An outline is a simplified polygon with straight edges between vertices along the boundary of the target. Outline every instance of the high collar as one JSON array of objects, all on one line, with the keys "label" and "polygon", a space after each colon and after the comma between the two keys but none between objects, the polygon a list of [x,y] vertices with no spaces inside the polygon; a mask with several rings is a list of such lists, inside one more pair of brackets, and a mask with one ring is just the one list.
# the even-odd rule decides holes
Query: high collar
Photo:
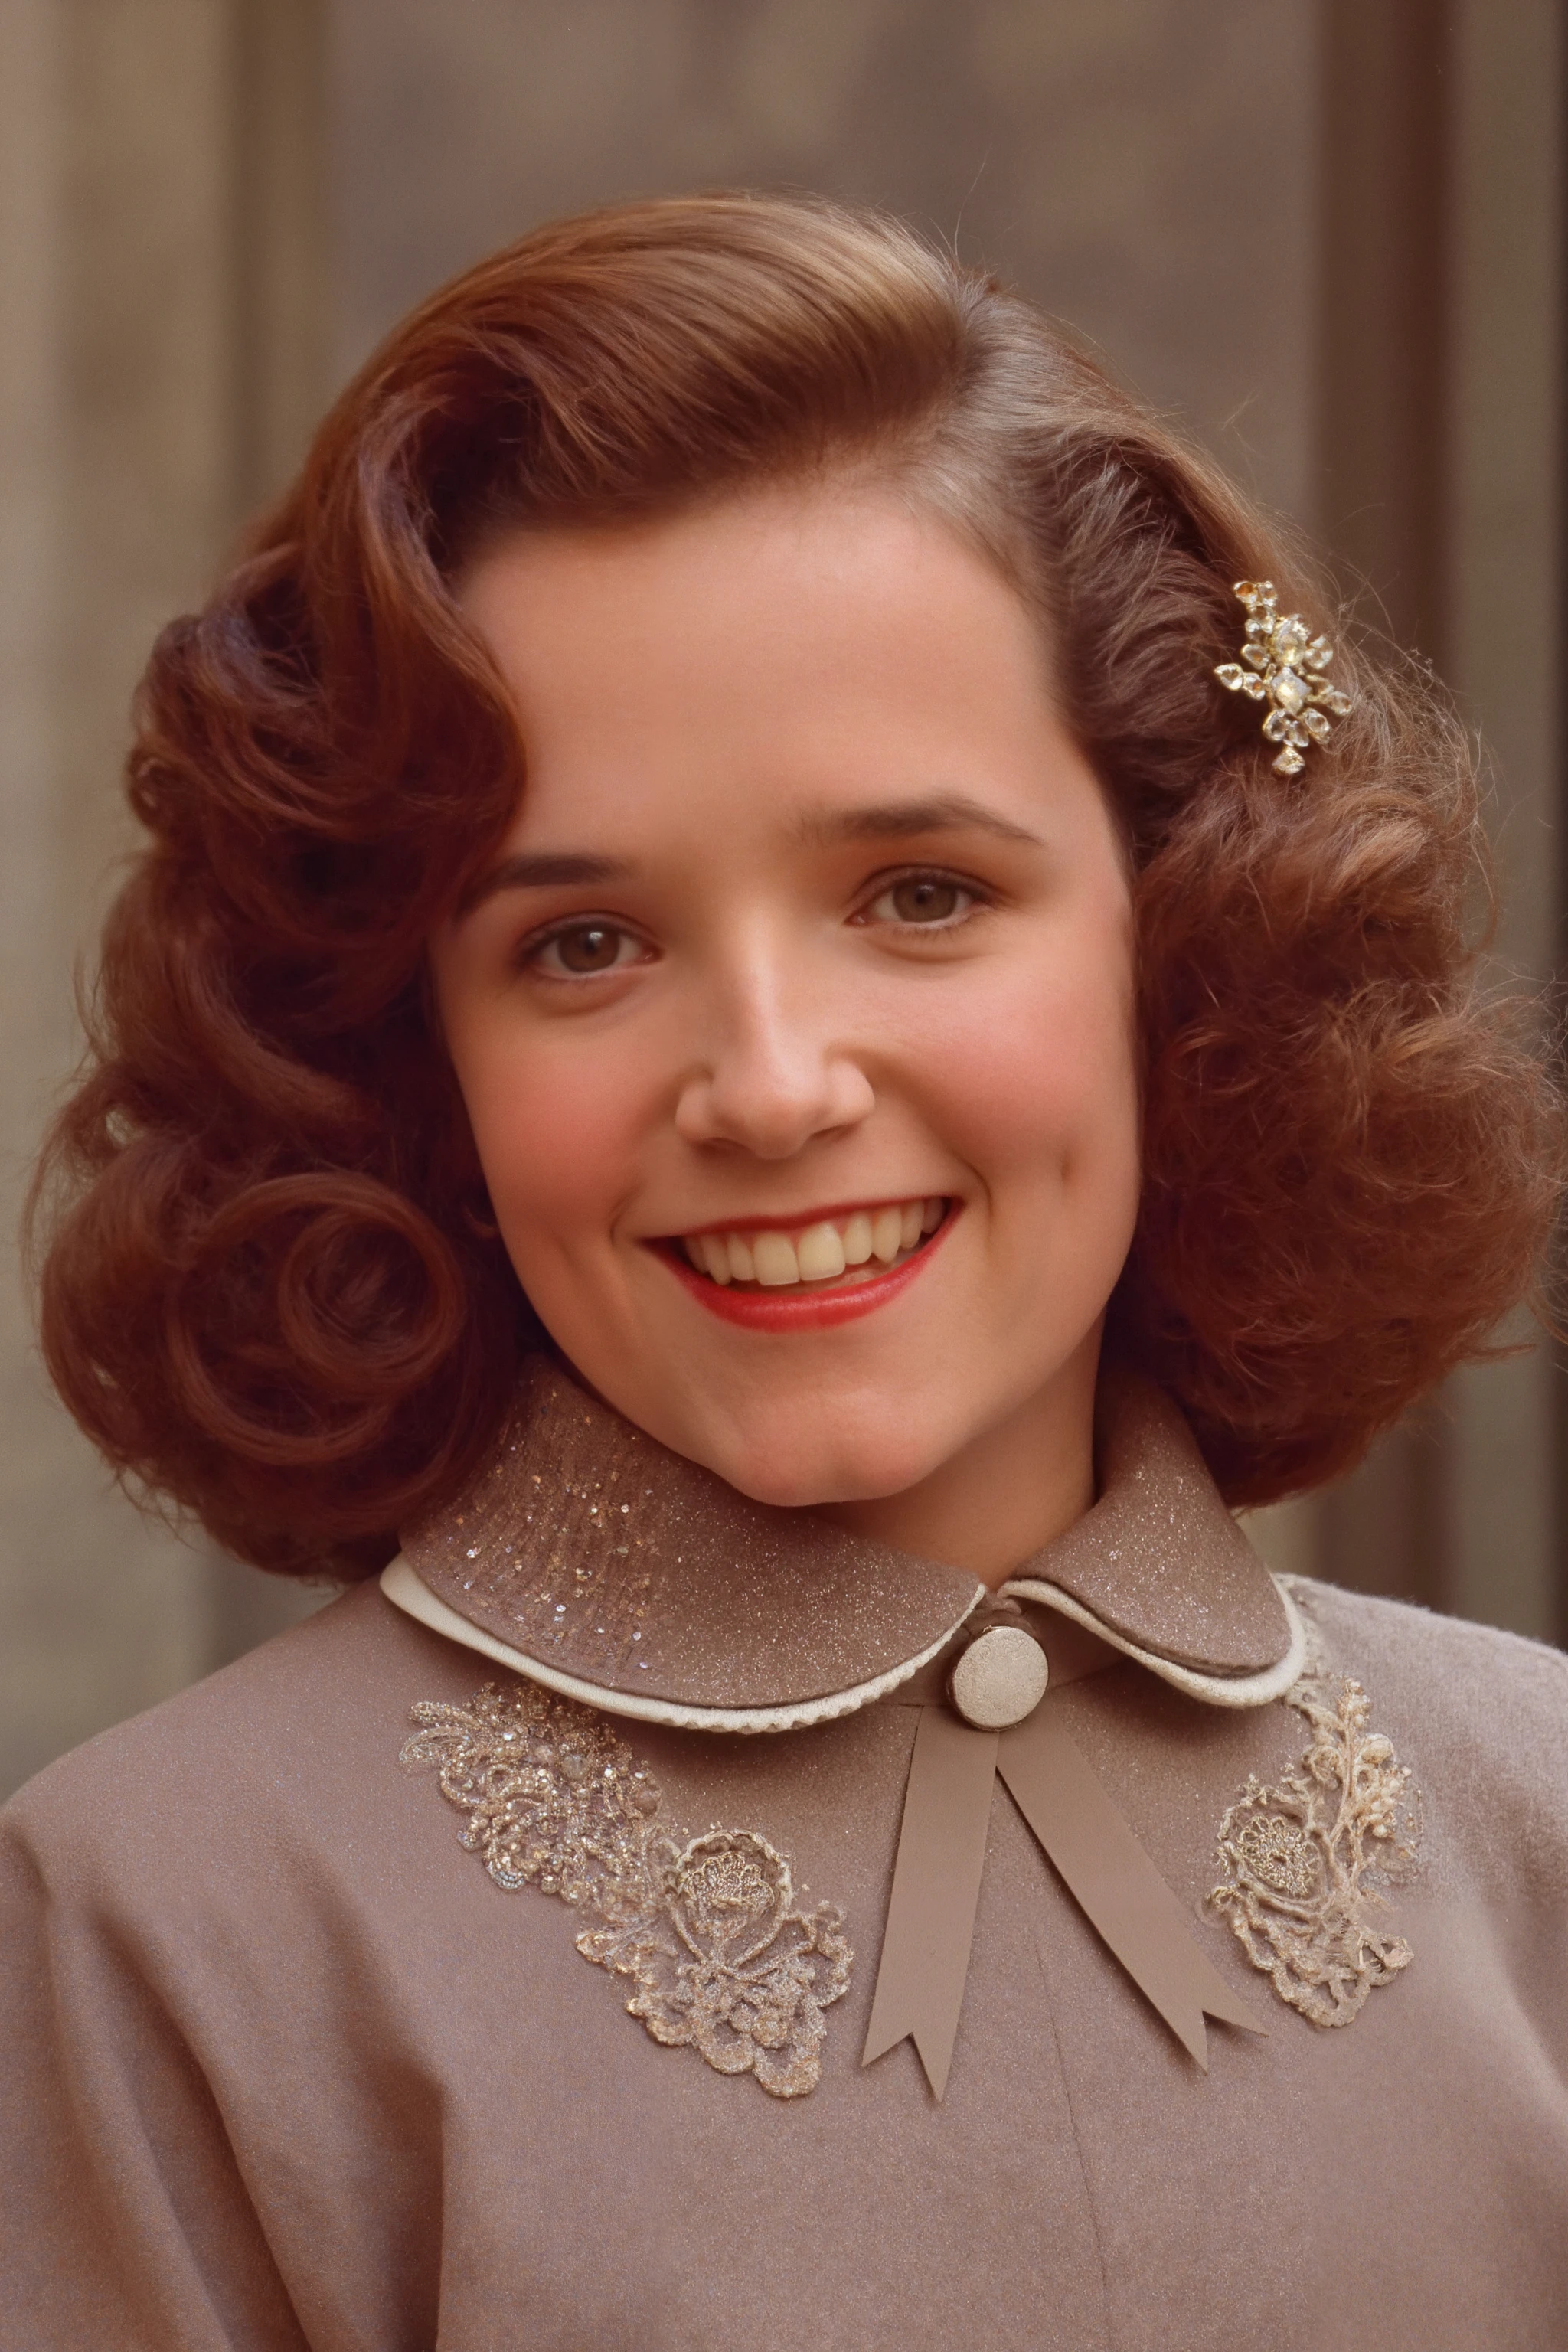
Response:
[{"label": "high collar", "polygon": [[[973,1575],[850,1536],[811,1513],[761,1506],[634,1427],[547,1359],[531,1361],[502,1436],[480,1473],[456,1502],[405,1533],[403,1552],[382,1579],[389,1599],[438,1631],[560,1692],[612,1713],[714,1731],[785,1730],[847,1713],[900,1688],[941,1653],[985,1595]],[[1100,1498],[1081,1520],[1020,1568],[1003,1591],[1072,1621],[1194,1696],[1226,1706],[1259,1704],[1286,1688],[1300,1669],[1300,1621],[1221,1501],[1180,1413],[1160,1392],[1132,1375],[1108,1372],[1101,1380],[1097,1443]]]}]

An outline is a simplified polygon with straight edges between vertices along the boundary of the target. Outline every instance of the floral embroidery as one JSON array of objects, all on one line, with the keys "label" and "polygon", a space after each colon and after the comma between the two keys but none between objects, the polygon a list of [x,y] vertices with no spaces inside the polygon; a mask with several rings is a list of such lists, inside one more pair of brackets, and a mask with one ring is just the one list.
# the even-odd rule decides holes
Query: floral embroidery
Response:
[{"label": "floral embroidery", "polygon": [[1224,1912],[1255,1967],[1268,1975],[1279,1997],[1319,2026],[1345,2025],[1356,2016],[1373,1989],[1391,1981],[1414,1958],[1409,1944],[1376,1925],[1386,1905],[1376,1882],[1394,1885],[1413,1873],[1419,1832],[1418,1798],[1387,1737],[1368,1731],[1370,1703],[1358,1682],[1331,1676],[1314,1662],[1286,1696],[1312,1729],[1307,1754],[1270,1789],[1250,1775],[1244,1795],[1224,1816],[1217,1847],[1228,1876],[1208,1899]]},{"label": "floral embroidery", "polygon": [[795,1911],[789,1867],[770,1845],[752,1833],[718,1831],[693,1840],[662,1863],[658,1904],[628,1927],[587,1931],[577,1939],[584,1955],[635,1980],[637,1989],[626,2006],[663,2043],[694,2043],[709,2064],[722,2073],[752,2072],[763,2088],[782,2097],[807,2092],[818,2079],[826,2026],[822,2010],[847,1990],[853,1958],[837,1909],[824,1906],[808,1915]]},{"label": "floral embroidery", "polygon": [[506,1694],[486,1685],[466,1706],[420,1701],[411,1712],[420,1729],[402,1749],[405,1767],[436,1766],[443,1796],[468,1817],[459,1839],[508,1892],[533,1884],[595,1918],[574,1939],[584,1958],[634,1982],[626,2008],[660,2043],[693,2046],[721,2074],[752,2073],[763,2090],[786,2098],[808,2093],[819,2080],[826,2010],[847,1990],[854,1960],[837,1906],[797,1909],[788,1863],[752,1832],[715,1830],[686,1841],[658,1824],[663,1801],[656,1780],[596,1713],[528,1685]]}]

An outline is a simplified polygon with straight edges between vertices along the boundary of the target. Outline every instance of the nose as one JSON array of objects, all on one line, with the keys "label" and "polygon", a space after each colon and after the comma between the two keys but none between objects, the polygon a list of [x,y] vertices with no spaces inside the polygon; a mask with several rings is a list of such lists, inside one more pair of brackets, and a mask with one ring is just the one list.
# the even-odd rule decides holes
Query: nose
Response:
[{"label": "nose", "polygon": [[851,1129],[864,1120],[874,1106],[874,1087],[851,1051],[834,1041],[830,1005],[790,999],[783,973],[755,960],[745,972],[733,975],[712,1007],[716,1019],[710,1051],[692,1067],[680,1090],[675,1115],[676,1129],[685,1141],[699,1146],[731,1145],[765,1161],[790,1159],[810,1143]]}]

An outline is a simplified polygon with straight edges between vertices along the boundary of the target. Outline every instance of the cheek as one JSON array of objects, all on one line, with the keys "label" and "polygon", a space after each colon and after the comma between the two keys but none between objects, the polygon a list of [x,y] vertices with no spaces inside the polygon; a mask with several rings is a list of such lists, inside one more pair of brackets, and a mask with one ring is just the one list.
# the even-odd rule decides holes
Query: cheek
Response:
[{"label": "cheek", "polygon": [[511,1053],[461,1074],[479,1157],[493,1205],[514,1257],[571,1244],[579,1234],[605,1231],[606,1219],[633,1181],[637,1139],[647,1127],[647,1110],[640,1097],[637,1070],[623,1055],[569,1049],[563,1052]]},{"label": "cheek", "polygon": [[1012,973],[1005,987],[933,1021],[922,1041],[922,1062],[941,1097],[952,1142],[984,1178],[1058,1192],[1065,1188],[1104,1193],[1107,1214],[1124,1220],[1138,1185],[1139,1108],[1130,958],[1114,940],[1090,941],[1091,950]]}]

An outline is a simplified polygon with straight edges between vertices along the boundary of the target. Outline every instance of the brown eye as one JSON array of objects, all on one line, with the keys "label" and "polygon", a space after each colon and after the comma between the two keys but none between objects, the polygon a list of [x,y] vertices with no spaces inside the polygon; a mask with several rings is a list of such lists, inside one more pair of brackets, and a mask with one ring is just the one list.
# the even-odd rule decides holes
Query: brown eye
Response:
[{"label": "brown eye", "polygon": [[958,884],[935,877],[911,877],[895,886],[889,895],[896,920],[916,924],[949,920],[958,910],[962,895]]},{"label": "brown eye", "polygon": [[607,927],[591,926],[558,935],[556,944],[562,963],[569,970],[584,972],[601,971],[613,966],[619,953],[620,935]]},{"label": "brown eye", "polygon": [[978,898],[975,889],[951,877],[936,873],[912,873],[889,885],[867,908],[859,920],[931,929],[957,927],[974,911]]},{"label": "brown eye", "polygon": [[595,920],[555,932],[539,947],[531,959],[542,970],[558,976],[586,977],[610,972],[630,960],[637,943],[626,931],[613,924]]}]

